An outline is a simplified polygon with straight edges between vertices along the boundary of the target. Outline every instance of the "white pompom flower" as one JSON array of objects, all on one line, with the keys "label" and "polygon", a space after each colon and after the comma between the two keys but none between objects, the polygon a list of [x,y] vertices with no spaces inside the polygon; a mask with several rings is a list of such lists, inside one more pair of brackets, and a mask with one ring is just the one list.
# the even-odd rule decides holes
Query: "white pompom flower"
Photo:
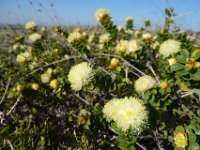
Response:
[{"label": "white pompom flower", "polygon": [[37,26],[35,22],[31,21],[29,22],[27,22],[25,26],[25,29],[30,30],[35,30]]},{"label": "white pompom flower", "polygon": [[134,131],[134,133],[138,134],[142,131],[143,127],[147,125],[148,116],[148,112],[146,109],[146,108],[141,100],[133,97],[126,97],[124,98],[118,99],[116,98],[109,101],[104,105],[103,112],[104,117],[110,122],[110,121],[114,121],[119,129],[120,129],[125,132],[130,131],[128,130]]},{"label": "white pompom flower", "polygon": [[68,75],[68,81],[70,82],[71,86],[71,88],[75,91],[79,91],[81,90],[83,86],[88,85],[92,79],[93,79],[94,75],[92,68],[89,64],[90,63],[84,62],[81,63],[76,65],[71,68]]},{"label": "white pompom flower", "polygon": [[30,34],[28,38],[31,43],[33,43],[41,39],[41,35],[37,33],[34,33]]},{"label": "white pompom flower", "polygon": [[68,42],[71,43],[75,41],[76,40],[78,40],[82,38],[82,34],[79,32],[75,31],[71,33],[70,33],[67,39]]},{"label": "white pompom flower", "polygon": [[108,10],[104,8],[101,8],[97,10],[95,14],[95,17],[97,21],[101,22],[105,20],[109,15],[109,14]]},{"label": "white pompom flower", "polygon": [[130,40],[129,43],[128,49],[127,53],[134,53],[139,49],[138,42],[135,40]]},{"label": "white pompom flower", "polygon": [[32,58],[32,54],[30,52],[26,51],[17,55],[16,60],[18,63],[24,63],[30,61]]},{"label": "white pompom flower", "polygon": [[141,77],[135,81],[135,90],[139,93],[144,92],[150,89],[155,85],[156,81],[153,77],[146,75],[145,75]]},{"label": "white pompom flower", "polygon": [[163,42],[160,46],[159,53],[165,57],[167,57],[180,51],[181,49],[181,44],[180,42],[173,39],[169,39],[169,40]]},{"label": "white pompom flower", "polygon": [[123,53],[127,52],[127,51],[129,47],[129,41],[127,40],[120,40],[115,49],[116,49],[117,52],[122,52]]},{"label": "white pompom flower", "polygon": [[106,33],[100,36],[100,43],[106,43],[110,41],[111,37],[112,36],[108,33]]}]

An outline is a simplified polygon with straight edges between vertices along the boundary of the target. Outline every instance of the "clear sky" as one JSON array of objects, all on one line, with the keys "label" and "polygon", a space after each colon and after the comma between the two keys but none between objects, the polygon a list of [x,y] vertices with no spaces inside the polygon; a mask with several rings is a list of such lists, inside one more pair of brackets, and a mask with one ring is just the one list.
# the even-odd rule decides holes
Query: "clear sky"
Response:
[{"label": "clear sky", "polygon": [[61,24],[62,25],[93,25],[97,24],[94,15],[95,11],[99,8],[107,8],[113,18],[113,21],[118,25],[124,25],[124,21],[127,16],[131,16],[134,18],[136,27],[144,26],[144,20],[148,19],[152,20],[152,25],[162,25],[164,20],[164,9],[170,6],[174,8],[177,16],[175,19],[176,23],[184,29],[192,29],[200,32],[200,0],[167,0],[148,0],[0,0],[0,23],[9,23],[14,24],[19,23],[23,24],[28,21],[32,20],[38,23],[38,24],[47,25]]}]

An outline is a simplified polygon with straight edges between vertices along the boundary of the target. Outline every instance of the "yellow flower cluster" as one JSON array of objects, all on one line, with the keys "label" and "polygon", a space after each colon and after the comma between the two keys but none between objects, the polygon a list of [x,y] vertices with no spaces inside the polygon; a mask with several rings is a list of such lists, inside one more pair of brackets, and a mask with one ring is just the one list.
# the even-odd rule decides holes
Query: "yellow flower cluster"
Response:
[{"label": "yellow flower cluster", "polygon": [[81,90],[83,86],[88,85],[89,83],[93,78],[94,74],[91,66],[86,62],[82,62],[82,63],[76,65],[71,68],[68,75],[68,81],[70,82],[71,86],[72,89],[76,91],[80,91]]},{"label": "yellow flower cluster", "polygon": [[126,132],[130,129],[134,131],[135,133],[139,134],[142,130],[145,125],[146,125],[148,117],[148,112],[146,109],[146,108],[141,100],[133,97],[127,97],[119,99],[115,98],[109,101],[104,105],[103,112],[104,115],[108,122],[113,121],[114,121],[119,129],[120,129],[125,132]]}]

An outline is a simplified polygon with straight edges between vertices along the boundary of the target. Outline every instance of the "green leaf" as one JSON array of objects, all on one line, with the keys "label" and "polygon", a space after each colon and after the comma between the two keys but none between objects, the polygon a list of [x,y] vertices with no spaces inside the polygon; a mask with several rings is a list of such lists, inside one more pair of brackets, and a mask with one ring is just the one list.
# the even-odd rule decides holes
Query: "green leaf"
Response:
[{"label": "green leaf", "polygon": [[200,57],[200,52],[196,54],[194,58],[195,58],[195,60],[199,59]]},{"label": "green leaf", "polygon": [[188,136],[189,136],[189,140],[190,144],[193,143],[195,143],[196,139],[196,135],[193,133],[189,133]]},{"label": "green leaf", "polygon": [[176,57],[176,61],[184,64],[186,63],[186,58],[184,56],[180,55]]},{"label": "green leaf", "polygon": [[185,132],[185,130],[183,126],[177,126],[175,130],[175,132]]},{"label": "green leaf", "polygon": [[173,65],[172,64],[171,69],[172,71],[176,71],[180,70],[184,68],[184,65],[180,64],[181,63],[177,63]]},{"label": "green leaf", "polygon": [[195,72],[197,73],[191,74],[191,79],[195,81],[199,81],[200,79],[200,69],[199,69]]},{"label": "green leaf", "polygon": [[136,149],[133,145],[129,147],[128,150],[136,150]]},{"label": "green leaf", "polygon": [[185,57],[186,58],[188,58],[190,54],[189,54],[188,50],[185,49],[180,51],[181,55]]},{"label": "green leaf", "polygon": [[199,144],[195,143],[191,144],[190,144],[188,148],[190,150],[199,150],[200,148]]}]

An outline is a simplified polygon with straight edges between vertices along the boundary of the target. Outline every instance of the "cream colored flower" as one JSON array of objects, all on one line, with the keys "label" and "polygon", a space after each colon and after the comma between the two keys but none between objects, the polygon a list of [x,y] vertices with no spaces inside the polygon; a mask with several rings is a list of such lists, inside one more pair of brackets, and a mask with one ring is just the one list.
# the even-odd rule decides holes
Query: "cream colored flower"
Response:
[{"label": "cream colored flower", "polygon": [[140,93],[143,92],[144,92],[150,89],[155,85],[156,81],[153,77],[146,75],[143,76],[136,80],[135,85],[135,90]]},{"label": "cream colored flower", "polygon": [[16,61],[20,63],[24,63],[30,61],[32,57],[31,58],[31,53],[30,53],[26,51],[17,55]]},{"label": "cream colored flower", "polygon": [[120,32],[124,30],[122,26],[117,26],[117,30]]},{"label": "cream colored flower", "polygon": [[104,116],[107,120],[108,121],[114,121],[116,124],[118,128],[125,132],[129,130],[130,129],[134,131],[135,133],[139,134],[142,130],[145,125],[146,125],[148,117],[148,113],[142,101],[136,98],[132,97],[124,97],[126,98],[117,99],[115,98],[109,101],[104,105],[103,112]]},{"label": "cream colored flower", "polygon": [[123,53],[127,51],[129,47],[129,41],[127,40],[120,40],[115,49],[116,49],[117,52],[123,52]]},{"label": "cream colored flower", "polygon": [[110,38],[111,40],[111,35],[108,33],[106,33],[100,36],[100,43],[105,43],[109,42]]},{"label": "cream colored flower", "polygon": [[167,57],[171,55],[172,54],[174,54],[180,51],[181,49],[180,45],[182,44],[178,41],[171,39],[168,40],[163,42],[160,46],[159,53],[163,55],[165,57]]},{"label": "cream colored flower", "polygon": [[82,34],[79,32],[75,31],[71,33],[70,33],[68,37],[67,41],[70,43],[74,42],[76,40],[80,40],[82,38]]},{"label": "cream colored flower", "polygon": [[37,26],[35,22],[31,21],[27,23],[26,22],[25,29],[30,30],[35,30]]},{"label": "cream colored flower", "polygon": [[32,33],[31,36],[30,34],[28,38],[31,43],[33,43],[41,39],[41,35],[37,33]]},{"label": "cream colored flower", "polygon": [[44,83],[49,83],[50,79],[51,79],[51,75],[50,75],[46,73],[42,74],[41,75],[41,81]]},{"label": "cream colored flower", "polygon": [[130,40],[129,43],[128,49],[127,53],[133,53],[138,50],[139,47],[137,41],[135,40]]},{"label": "cream colored flower", "polygon": [[145,40],[152,40],[153,36],[149,33],[145,33],[142,35],[142,39]]},{"label": "cream colored flower", "polygon": [[93,79],[94,75],[93,71],[90,65],[86,62],[82,62],[82,63],[76,65],[71,68],[68,75],[68,79],[71,85],[71,88],[76,91],[80,91],[81,90],[83,86],[88,85],[92,79]]},{"label": "cream colored flower", "polygon": [[95,17],[97,21],[101,22],[105,20],[109,15],[109,14],[108,10],[104,8],[101,8],[97,10],[95,14]]},{"label": "cream colored flower", "polygon": [[91,43],[95,40],[95,34],[91,34],[88,39],[88,42]]},{"label": "cream colored flower", "polygon": [[170,66],[171,66],[177,62],[175,58],[171,58],[167,60],[169,61],[168,62]]}]

